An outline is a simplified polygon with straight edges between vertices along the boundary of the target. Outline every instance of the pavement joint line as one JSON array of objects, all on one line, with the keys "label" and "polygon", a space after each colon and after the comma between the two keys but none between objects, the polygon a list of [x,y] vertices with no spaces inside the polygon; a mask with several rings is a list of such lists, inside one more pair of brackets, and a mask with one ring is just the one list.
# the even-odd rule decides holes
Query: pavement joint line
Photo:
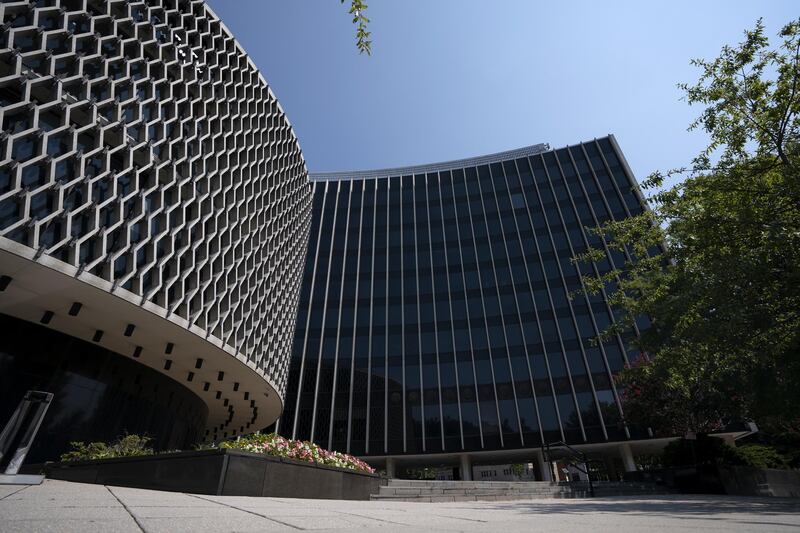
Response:
[{"label": "pavement joint line", "polygon": [[0,498],[0,501],[5,499],[11,496],[19,493],[33,485],[26,485],[28,486],[24,486],[17,490]]},{"label": "pavement joint line", "polygon": [[453,516],[435,514],[435,515],[432,516],[436,516],[442,518],[454,519],[483,523],[488,523],[488,521],[484,520],[468,518]]},{"label": "pavement joint line", "polygon": [[370,516],[367,516],[356,513],[350,513],[343,511],[338,510],[334,511],[340,514],[362,518],[366,518],[380,522],[396,525],[410,527],[415,527],[414,524],[410,524],[383,519]]},{"label": "pavement joint line", "polygon": [[257,512],[242,508],[229,504],[220,502],[202,497],[198,495],[192,494],[182,493],[187,496],[195,498],[244,512],[254,515],[291,528],[300,530],[304,530],[306,529],[289,523],[278,520]]},{"label": "pavement joint line", "polygon": [[137,517],[119,497],[113,492],[109,486],[104,486],[108,491],[122,506],[125,510],[131,517],[134,521],[138,528],[144,533],[148,533],[147,530]]},{"label": "pavement joint line", "polygon": [[297,502],[287,501],[287,499],[288,498],[272,497],[268,499],[270,500],[269,501],[273,503],[278,503],[288,505],[293,505]]}]

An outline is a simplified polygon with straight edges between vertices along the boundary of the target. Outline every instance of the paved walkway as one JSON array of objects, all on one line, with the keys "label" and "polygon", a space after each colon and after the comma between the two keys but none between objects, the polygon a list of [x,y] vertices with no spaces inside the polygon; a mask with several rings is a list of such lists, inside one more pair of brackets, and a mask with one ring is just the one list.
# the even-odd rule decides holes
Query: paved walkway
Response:
[{"label": "paved walkway", "polygon": [[205,496],[47,480],[43,485],[22,488],[0,484],[0,531],[5,532],[174,532],[239,532],[317,530],[443,531],[554,532],[588,532],[693,531],[700,530],[726,532],[763,531],[800,531],[800,500],[709,496],[675,496],[627,497],[587,500],[537,500],[506,502],[424,503],[365,502],[271,498]]}]

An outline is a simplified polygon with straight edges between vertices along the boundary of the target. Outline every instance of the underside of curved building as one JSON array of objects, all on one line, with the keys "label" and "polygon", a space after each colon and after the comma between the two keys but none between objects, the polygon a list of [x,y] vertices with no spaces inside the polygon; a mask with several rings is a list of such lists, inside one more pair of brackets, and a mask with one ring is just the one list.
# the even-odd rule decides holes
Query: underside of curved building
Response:
[{"label": "underside of curved building", "polygon": [[[613,375],[637,355],[620,335],[598,344],[593,340],[612,323],[614,315],[604,295],[583,295],[580,274],[601,274],[630,258],[609,249],[604,262],[576,265],[571,258],[602,242],[586,228],[638,214],[645,208],[635,180],[613,135],[556,150],[544,144],[476,158],[429,165],[371,171],[310,174],[313,190],[313,217],[290,374],[287,405],[279,424],[280,433],[369,458],[379,464],[386,459],[506,451],[510,460],[531,457],[531,451],[555,442],[588,445],[647,439],[647,433],[624,425]],[[644,317],[635,327],[649,327]]]},{"label": "underside of curved building", "polygon": [[56,394],[29,460],[53,459],[72,440],[109,440],[126,432],[150,434],[159,448],[177,448],[252,431],[272,423],[281,413],[311,212],[311,197],[304,160],[291,126],[263,77],[216,15],[200,0],[59,0],[32,2],[0,2],[0,118],[0,421],[5,422],[28,388]]}]

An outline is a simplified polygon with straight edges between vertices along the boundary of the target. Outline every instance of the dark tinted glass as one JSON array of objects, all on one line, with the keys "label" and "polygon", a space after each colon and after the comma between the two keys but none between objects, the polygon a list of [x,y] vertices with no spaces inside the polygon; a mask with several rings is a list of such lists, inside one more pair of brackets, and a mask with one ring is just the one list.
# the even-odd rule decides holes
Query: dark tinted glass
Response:
[{"label": "dark tinted glass", "polygon": [[[296,438],[310,438],[313,418],[315,442],[361,455],[408,454],[503,448],[538,447],[543,441],[599,442],[624,436],[612,374],[622,368],[629,354],[621,337],[597,346],[592,339],[611,322],[603,298],[581,296],[579,270],[571,261],[574,254],[598,243],[583,230],[610,217],[626,217],[638,203],[621,155],[607,138],[554,152],[432,172],[316,183],[311,247],[305,271],[303,292],[288,393],[289,402],[278,430]],[[580,265],[581,273],[600,272],[626,259],[619,253],[596,265]]]}]

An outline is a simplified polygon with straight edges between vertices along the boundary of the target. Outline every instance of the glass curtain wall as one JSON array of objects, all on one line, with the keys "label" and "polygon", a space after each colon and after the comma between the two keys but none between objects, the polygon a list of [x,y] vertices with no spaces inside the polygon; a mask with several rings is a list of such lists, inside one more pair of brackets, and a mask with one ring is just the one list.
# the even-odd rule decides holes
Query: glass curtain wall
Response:
[{"label": "glass curtain wall", "polygon": [[583,296],[580,274],[600,274],[624,263],[626,254],[608,251],[604,260],[594,264],[573,265],[572,257],[603,242],[585,229],[642,212],[642,202],[613,136],[557,150],[537,150],[520,157],[498,157],[372,174],[312,175],[314,191],[313,219],[285,410],[278,427],[281,434],[362,456],[431,453],[529,447],[562,440],[577,443],[623,440],[640,434],[623,426],[612,375],[637,356],[620,336],[599,344],[591,340],[615,319],[604,294]]}]

